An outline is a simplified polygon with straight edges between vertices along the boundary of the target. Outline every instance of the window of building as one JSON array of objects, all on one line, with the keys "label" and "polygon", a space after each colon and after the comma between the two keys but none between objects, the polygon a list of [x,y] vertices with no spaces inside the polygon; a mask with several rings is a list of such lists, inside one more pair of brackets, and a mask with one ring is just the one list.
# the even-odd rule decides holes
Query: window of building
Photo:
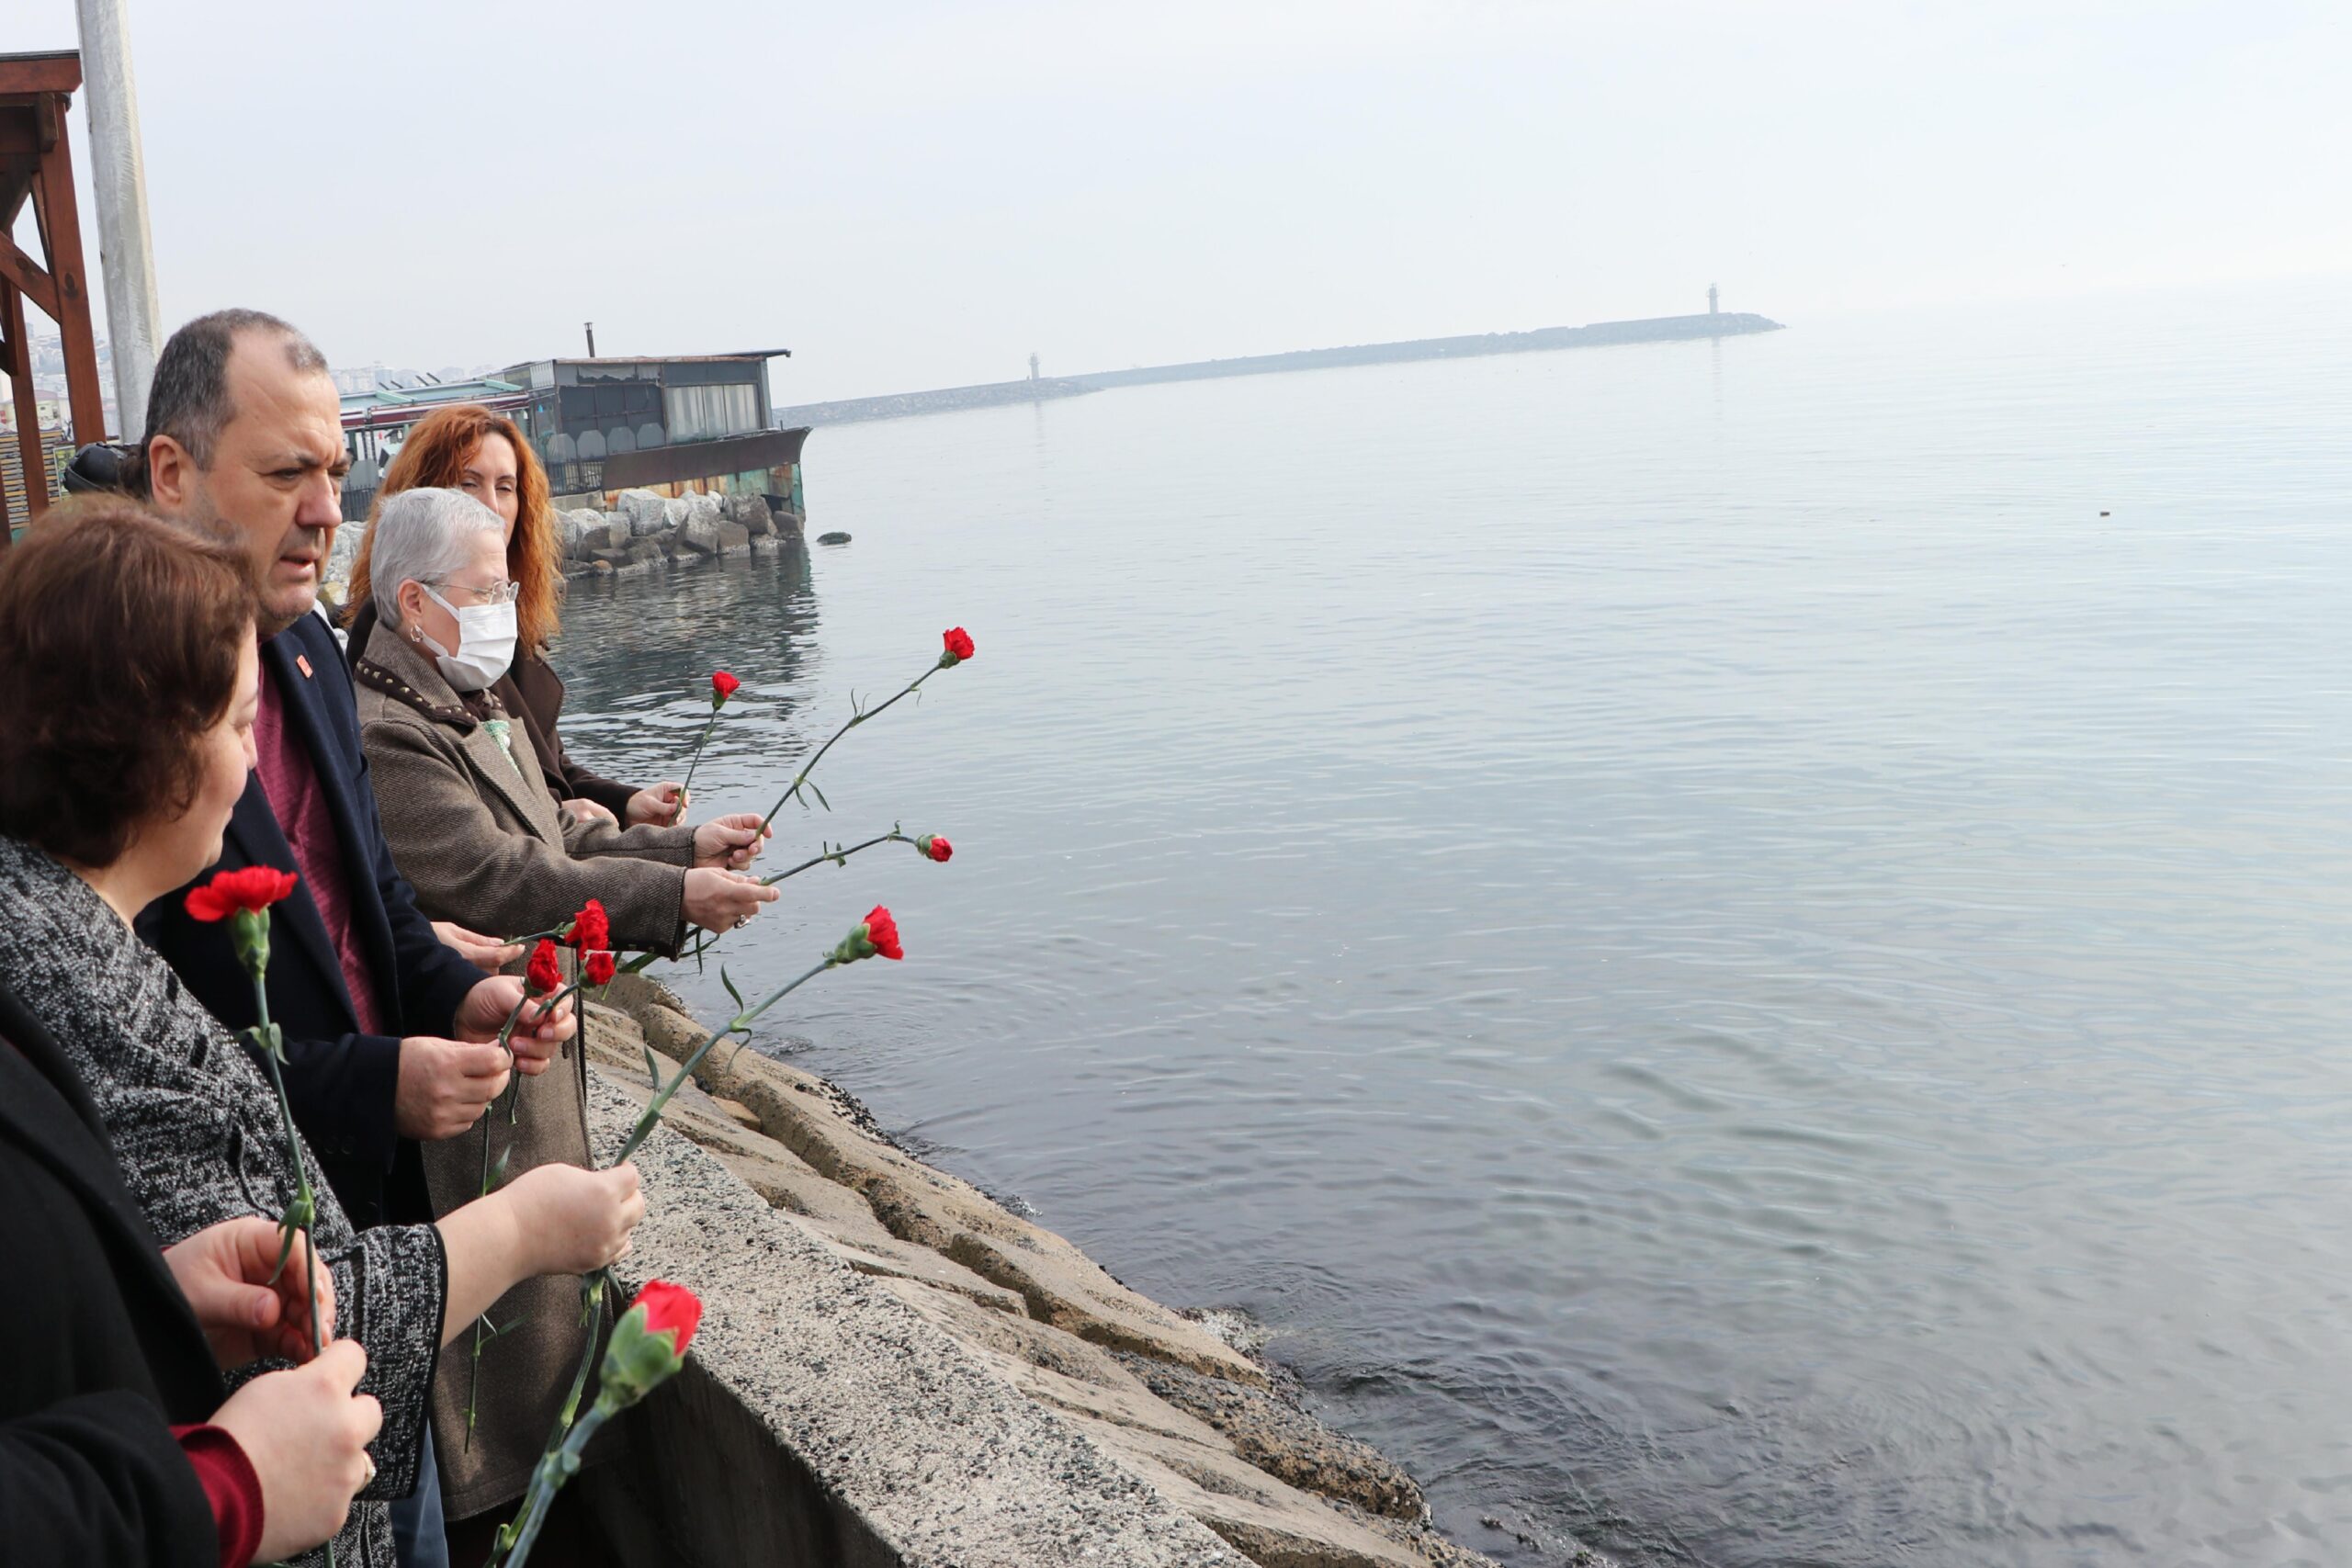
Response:
[{"label": "window of building", "polygon": [[758,401],[755,386],[748,383],[719,385],[671,387],[665,389],[666,424],[669,437],[673,442],[707,439],[752,433],[758,430]]}]

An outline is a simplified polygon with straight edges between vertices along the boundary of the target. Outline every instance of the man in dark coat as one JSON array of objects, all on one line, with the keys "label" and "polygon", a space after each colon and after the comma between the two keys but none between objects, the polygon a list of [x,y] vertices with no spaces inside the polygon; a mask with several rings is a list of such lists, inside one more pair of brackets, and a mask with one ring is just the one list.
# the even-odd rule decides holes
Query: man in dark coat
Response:
[{"label": "man in dark coat", "polygon": [[[9,1329],[19,1352],[0,1359],[0,1507],[8,1562],[28,1563],[134,1563],[205,1568],[316,1543],[287,1533],[323,1506],[338,1518],[351,1494],[296,1496],[336,1460],[348,1462],[375,1430],[374,1400],[350,1396],[365,1359],[348,1344],[334,1349],[350,1372],[337,1385],[326,1359],[304,1372],[271,1374],[249,1383],[228,1409],[208,1331],[230,1337],[253,1328],[252,1292],[215,1271],[202,1324],[119,1175],[99,1116],[71,1065],[14,997],[0,986],[0,1254],[31,1288],[13,1292]],[[300,1474],[277,1461],[288,1446],[314,1461]],[[266,1535],[265,1490],[282,1517]],[[265,1434],[278,1445],[251,1455],[232,1427],[258,1448]],[[201,1247],[206,1232],[172,1251]],[[296,1378],[324,1384],[305,1391]]]},{"label": "man in dark coat", "polygon": [[[259,762],[226,832],[221,867],[265,865],[299,874],[296,891],[276,909],[281,931],[266,976],[269,1017],[285,1033],[286,1083],[295,1119],[356,1226],[432,1220],[417,1144],[462,1134],[507,1083],[510,1061],[496,1038],[525,996],[520,976],[485,976],[420,913],[385,841],[359,741],[353,685],[333,634],[313,609],[341,512],[340,483],[348,467],[337,395],[323,355],[295,328],[258,310],[225,310],[194,320],[175,332],[157,359],[139,476],[149,501],[163,515],[241,544],[254,565],[263,682],[254,738]],[[258,1022],[252,988],[233,957],[227,924],[195,921],[175,893],[142,913],[138,929],[212,1014],[235,1032]],[[447,1568],[437,1478],[428,1460],[415,1498],[393,1507],[393,1527],[404,1568]],[[510,1041],[518,1055],[543,1061],[577,1029],[569,1007],[548,1015],[526,1008]]]},{"label": "man in dark coat", "polygon": [[[142,476],[153,504],[166,516],[238,540],[254,558],[262,636],[263,712],[254,735],[261,762],[231,819],[221,866],[267,865],[299,874],[296,894],[277,909],[282,938],[266,974],[270,1015],[287,1035],[287,1079],[296,1118],[355,1224],[429,1221],[413,1145],[465,1132],[506,1080],[507,1056],[493,1042],[523,989],[518,977],[486,976],[424,919],[384,840],[358,736],[352,686],[333,634],[311,610],[340,512],[339,479],[347,464],[334,387],[318,351],[288,325],[255,311],[222,311],[182,326],[161,355],[152,392]],[[142,913],[139,928],[212,1013],[234,1031],[256,1022],[252,987],[232,958],[226,926],[193,920],[175,894]],[[514,1037],[521,1053],[543,1056],[573,1031],[569,1012],[550,1020],[526,1019]]]}]

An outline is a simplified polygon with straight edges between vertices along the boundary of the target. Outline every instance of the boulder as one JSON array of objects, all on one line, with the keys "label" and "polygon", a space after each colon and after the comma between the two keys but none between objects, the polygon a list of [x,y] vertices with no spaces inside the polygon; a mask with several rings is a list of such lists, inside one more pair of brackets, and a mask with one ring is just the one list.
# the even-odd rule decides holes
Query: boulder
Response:
[{"label": "boulder", "polygon": [[755,536],[773,531],[774,518],[763,495],[746,492],[729,497],[729,511],[732,520],[742,525]]},{"label": "boulder", "polygon": [[644,536],[665,531],[671,525],[666,513],[667,501],[650,490],[631,489],[621,491],[616,502],[619,515],[625,519],[632,535],[636,536]]},{"label": "boulder", "polygon": [[692,510],[686,497],[672,497],[663,502],[665,525],[668,528],[674,530],[684,525],[692,514]]},{"label": "boulder", "polygon": [[934,1251],[1023,1300],[1031,1316],[1107,1348],[1130,1350],[1249,1386],[1266,1386],[1265,1372],[1201,1325],[1120,1284],[1065,1238],[1009,1213],[968,1184],[912,1159],[844,1113],[825,1080],[743,1050],[707,1056],[695,1075],[707,1090],[738,1101],[759,1114],[764,1132],[823,1176],[861,1194],[883,1226],[898,1239]]},{"label": "boulder", "polygon": [[675,541],[681,550],[705,556],[716,555],[720,551],[719,525],[714,516],[707,516],[695,513],[680,525],[675,535]]},{"label": "boulder", "polygon": [[1368,1444],[1330,1428],[1297,1404],[1267,1391],[1249,1388],[1130,1352],[1114,1352],[1151,1395],[1214,1428],[1239,1457],[1297,1489],[1345,1500],[1372,1513],[1414,1523],[1428,1518],[1429,1511],[1419,1488],[1399,1466]]},{"label": "boulder", "polygon": [[336,532],[322,577],[323,584],[341,602],[346,600],[351,570],[360,546],[368,534],[368,524],[364,521],[343,523]]},{"label": "boulder", "polygon": [[722,521],[715,525],[718,548],[721,551],[748,549],[751,542],[751,533],[743,524],[730,521]]},{"label": "boulder", "polygon": [[705,492],[690,492],[679,499],[685,504],[687,520],[717,524],[726,513],[719,497]]},{"label": "boulder", "polygon": [[[575,509],[558,513],[558,520],[566,556],[575,559],[588,558],[593,549],[610,547],[615,542],[610,521],[600,512],[591,509]],[[627,535],[625,530],[620,543],[626,543]]]}]

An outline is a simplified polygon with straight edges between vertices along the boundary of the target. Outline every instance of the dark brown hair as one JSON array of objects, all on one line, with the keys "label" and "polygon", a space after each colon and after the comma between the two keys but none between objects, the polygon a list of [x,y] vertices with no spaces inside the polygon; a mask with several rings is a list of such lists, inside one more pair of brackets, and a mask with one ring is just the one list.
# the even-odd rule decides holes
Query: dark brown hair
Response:
[{"label": "dark brown hair", "polygon": [[201,774],[198,743],[233,702],[243,641],[253,636],[254,599],[247,565],[235,548],[168,525],[139,502],[119,495],[93,494],[60,502],[17,543],[0,553],[0,731],[10,753],[0,769],[0,831],[74,863],[98,868],[119,859],[141,822],[186,811]]},{"label": "dark brown hair", "polygon": [[540,653],[560,628],[558,588],[560,550],[546,471],[534,450],[512,421],[481,405],[464,404],[435,410],[413,426],[385,473],[371,512],[370,534],[362,539],[349,575],[349,600],[355,609],[371,596],[372,524],[386,500],[404,491],[422,488],[461,489],[466,461],[483,440],[492,435],[503,436],[514,449],[517,467],[517,516],[506,550],[508,576],[518,587],[516,612],[518,648]]},{"label": "dark brown hair", "polygon": [[210,470],[219,438],[236,413],[228,388],[228,367],[239,337],[245,333],[267,333],[280,340],[291,368],[303,373],[328,374],[328,361],[305,335],[277,317],[247,308],[215,311],[183,324],[167,341],[155,365],[149,393],[147,427],[139,449],[142,464],[139,478],[144,483],[143,459],[158,437],[169,435],[187,452],[199,470]]}]

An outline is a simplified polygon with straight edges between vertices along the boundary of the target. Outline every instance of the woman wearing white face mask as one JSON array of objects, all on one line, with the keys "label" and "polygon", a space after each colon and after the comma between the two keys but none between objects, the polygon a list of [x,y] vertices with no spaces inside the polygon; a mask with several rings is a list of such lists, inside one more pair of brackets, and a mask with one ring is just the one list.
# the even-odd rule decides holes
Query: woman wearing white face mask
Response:
[{"label": "woman wearing white face mask", "polygon": [[688,924],[722,931],[741,923],[775,895],[749,877],[708,864],[697,835],[718,835],[722,826],[618,828],[605,818],[582,819],[560,812],[523,729],[490,690],[506,671],[515,651],[514,585],[507,579],[503,523],[488,508],[454,490],[405,491],[387,502],[371,536],[378,621],[354,665],[363,737],[388,842],[424,911],[487,933],[523,933],[560,926],[592,897],[604,902],[618,948],[674,953]]},{"label": "woman wearing white face mask", "polygon": [[[361,732],[387,840],[425,913],[490,933],[517,934],[561,927],[593,897],[605,906],[616,948],[674,952],[688,923],[720,931],[744,920],[776,891],[716,865],[695,868],[697,828],[642,826],[622,829],[605,818],[584,820],[560,811],[524,729],[491,693],[514,653],[515,614],[500,517],[456,490],[405,491],[384,504],[371,538],[378,621],[354,667]],[[453,1540],[469,1517],[487,1517],[521,1493],[580,1350],[577,1302],[567,1280],[523,1285],[492,1310],[503,1330],[485,1345],[477,1371],[470,1355],[444,1356],[435,1392],[435,1431]],[[482,1138],[494,1133],[511,1177],[547,1163],[588,1165],[583,1052],[521,1083],[516,1120],[494,1113],[458,1138],[424,1145],[425,1174],[436,1214],[475,1197],[482,1167]]]}]

